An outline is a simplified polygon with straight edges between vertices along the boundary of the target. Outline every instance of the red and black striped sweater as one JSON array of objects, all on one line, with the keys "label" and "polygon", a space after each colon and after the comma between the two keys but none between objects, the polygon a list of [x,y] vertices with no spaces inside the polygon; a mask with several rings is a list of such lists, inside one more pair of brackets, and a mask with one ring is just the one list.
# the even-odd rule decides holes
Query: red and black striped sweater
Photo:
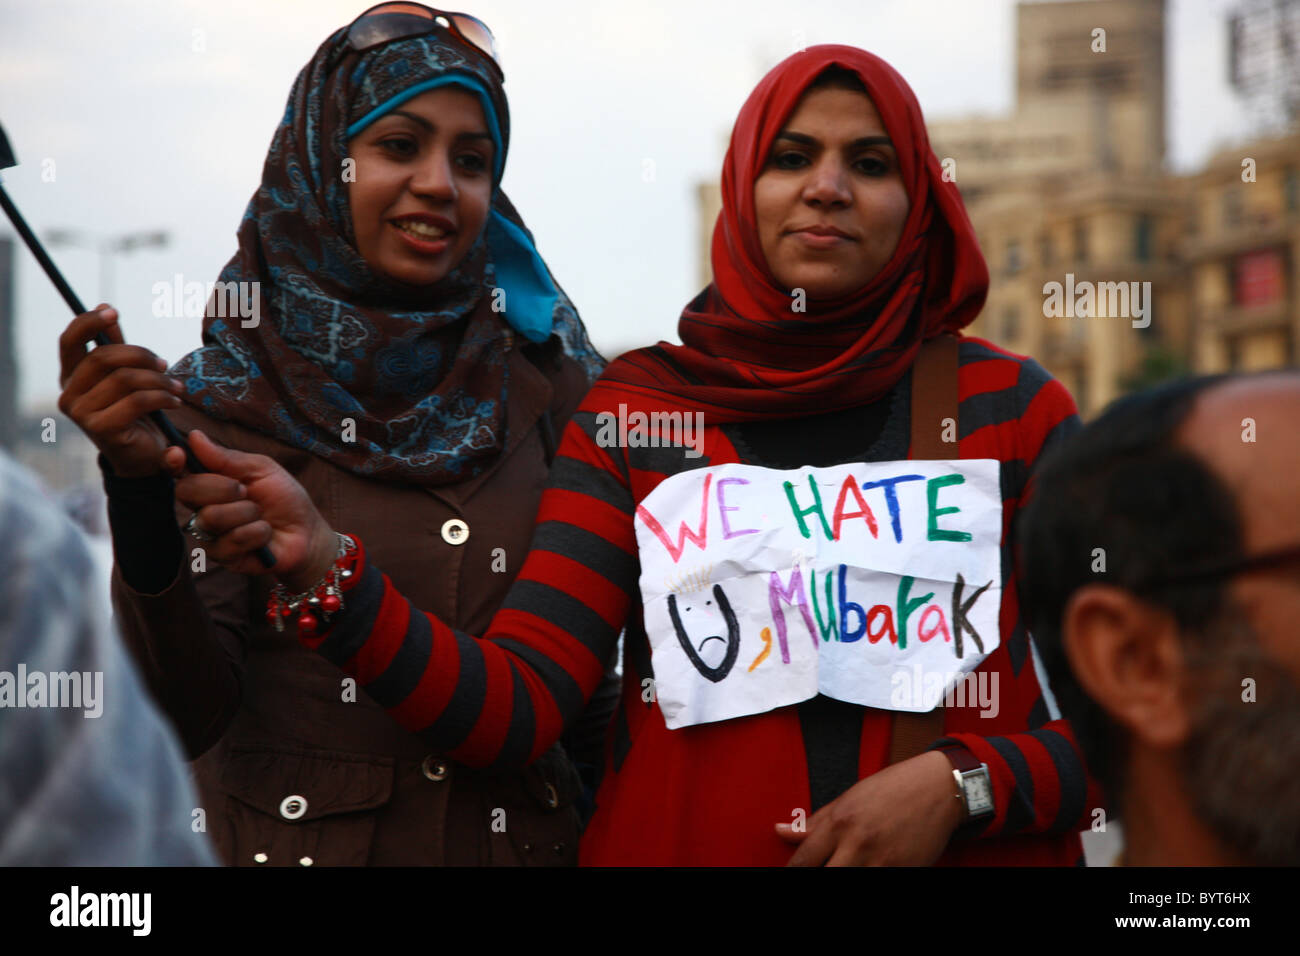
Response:
[{"label": "red and black striped sweater", "polygon": [[[624,628],[623,696],[606,740],[606,768],[580,855],[584,864],[779,865],[794,851],[774,834],[773,823],[790,821],[793,807],[814,811],[887,763],[891,713],[822,697],[741,718],[668,730],[646,681],[654,675],[639,602],[639,565],[633,519],[637,504],[667,476],[686,469],[736,462],[782,468],[908,458],[910,374],[883,400],[864,408],[790,421],[705,427],[702,457],[689,457],[683,448],[601,447],[596,416],[619,409],[663,411],[603,380],[595,385],[564,433],[548,488],[542,497],[530,555],[485,635],[467,635],[412,607],[364,557],[332,628],[304,641],[354,677],[397,721],[449,757],[472,766],[522,766],[546,750],[581,712]],[[946,708],[943,744],[962,744],[991,769],[996,812],[973,836],[952,841],[939,864],[1079,864],[1082,856],[1078,835],[1101,802],[1067,723],[1052,716],[1017,603],[1010,529],[1036,458],[1079,426],[1072,398],[1037,363],[972,337],[960,346],[958,457],[999,460],[1003,505],[1001,644],[978,668],[998,672],[999,708],[992,718],[971,707]]]}]

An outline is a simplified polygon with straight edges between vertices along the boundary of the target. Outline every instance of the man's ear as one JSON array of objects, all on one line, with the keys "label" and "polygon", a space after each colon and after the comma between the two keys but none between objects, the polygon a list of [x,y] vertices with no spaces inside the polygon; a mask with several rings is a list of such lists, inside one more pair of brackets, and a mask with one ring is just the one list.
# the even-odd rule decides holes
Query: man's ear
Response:
[{"label": "man's ear", "polygon": [[1064,611],[1063,640],[1066,656],[1081,687],[1113,721],[1125,727],[1132,740],[1159,750],[1179,747],[1188,735],[1189,717],[1180,695],[1184,674],[1184,660],[1178,629],[1172,615],[1143,601],[1122,588],[1104,584],[1087,584],[1073,594]]}]

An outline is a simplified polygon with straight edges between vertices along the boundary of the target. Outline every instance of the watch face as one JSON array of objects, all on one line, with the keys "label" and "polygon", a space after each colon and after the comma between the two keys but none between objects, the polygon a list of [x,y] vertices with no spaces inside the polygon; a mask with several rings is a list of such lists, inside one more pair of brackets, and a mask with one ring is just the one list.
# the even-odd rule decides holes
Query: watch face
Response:
[{"label": "watch face", "polygon": [[982,769],[963,775],[963,784],[968,812],[971,817],[992,811],[993,807],[993,800],[987,769]]}]

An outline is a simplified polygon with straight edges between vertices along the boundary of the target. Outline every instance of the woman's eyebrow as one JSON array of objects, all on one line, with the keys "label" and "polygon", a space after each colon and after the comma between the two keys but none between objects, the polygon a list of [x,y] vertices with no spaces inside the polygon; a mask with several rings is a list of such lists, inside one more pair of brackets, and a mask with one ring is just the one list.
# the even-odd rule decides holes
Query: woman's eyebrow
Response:
[{"label": "woman's eyebrow", "polygon": [[860,138],[849,144],[850,148],[857,148],[880,145],[894,147],[888,135],[875,135]]},{"label": "woman's eyebrow", "polygon": [[809,146],[816,146],[820,144],[814,137],[789,130],[783,130],[774,138],[778,140],[782,139]]},{"label": "woman's eyebrow", "polygon": [[[409,112],[395,109],[390,112],[387,116],[400,116],[415,123],[431,134],[435,131],[435,126],[425,118]],[[481,139],[492,142],[492,136],[487,131],[467,131],[456,135],[456,139]]]},{"label": "woman's eyebrow", "polygon": [[387,115],[394,116],[401,116],[417,124],[429,132],[433,132],[435,128],[434,125],[424,118],[406,111],[394,109]]},{"label": "woman's eyebrow", "polygon": [[[774,138],[778,140],[788,140],[805,146],[821,146],[820,141],[809,135],[789,130],[783,130]],[[862,148],[870,146],[883,145],[893,148],[893,144],[887,135],[872,135],[854,140],[848,145],[850,149]]]}]

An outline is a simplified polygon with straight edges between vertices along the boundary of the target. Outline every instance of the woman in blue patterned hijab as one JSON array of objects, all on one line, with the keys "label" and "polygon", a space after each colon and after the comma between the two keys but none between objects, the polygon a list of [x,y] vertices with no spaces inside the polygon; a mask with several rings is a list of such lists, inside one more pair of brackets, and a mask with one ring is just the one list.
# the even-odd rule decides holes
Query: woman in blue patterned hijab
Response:
[{"label": "woman in blue patterned hijab", "polygon": [[[184,400],[210,415],[260,431],[366,477],[426,485],[454,483],[481,472],[505,447],[505,401],[509,384],[507,355],[520,338],[537,343],[555,335],[594,381],[603,365],[570,301],[549,273],[521,219],[500,187],[511,127],[500,71],[493,60],[445,29],[357,51],[345,27],[326,40],[297,77],[265,162],[261,185],[247,207],[238,235],[240,248],[219,276],[250,296],[255,323],[233,316],[219,294],[209,302],[201,347],[180,360],[170,373],[186,382]],[[462,187],[453,207],[465,213],[450,220],[385,187],[385,172],[401,162],[412,146],[386,132],[429,121],[415,108],[422,97],[442,95],[439,102],[474,118],[473,102],[483,111],[476,130],[467,130],[447,181],[420,184],[438,202]]]},{"label": "woman in blue patterned hijab", "polygon": [[[164,441],[140,413],[159,406],[174,412],[178,427],[198,425],[236,449],[267,453],[300,476],[332,519],[365,535],[400,586],[471,633],[497,612],[511,579],[505,561],[526,552],[555,440],[602,365],[570,303],[536,252],[531,236],[500,187],[511,127],[496,62],[455,30],[455,14],[431,32],[436,12],[414,4],[383,5],[330,36],[298,76],[238,233],[239,249],[221,273],[203,324],[203,345],[180,361],[167,382],[151,353],[119,343],[71,356],[117,319],[109,309],[79,316],[65,335],[63,404],[101,450],[115,555],[114,600],[124,639],[190,754],[214,844],[225,862],[246,865],[576,863],[578,773],[559,744],[518,773],[475,773],[429,750],[337,671],[288,639],[261,610],[274,582],[242,577],[220,567],[219,522],[250,513],[251,500],[233,500],[203,517],[176,503],[172,478],[160,467]],[[574,728],[572,758],[595,766],[619,689],[610,676]],[[485,814],[509,807],[508,834]],[[204,547],[192,549],[180,526]]]}]

